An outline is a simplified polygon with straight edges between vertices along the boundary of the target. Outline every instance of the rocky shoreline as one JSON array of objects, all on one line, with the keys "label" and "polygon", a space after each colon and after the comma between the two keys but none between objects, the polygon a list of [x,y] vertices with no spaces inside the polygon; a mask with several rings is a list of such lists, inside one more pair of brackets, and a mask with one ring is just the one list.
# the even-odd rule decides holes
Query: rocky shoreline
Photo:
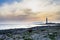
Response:
[{"label": "rocky shoreline", "polygon": [[0,40],[60,40],[60,26],[42,26],[44,27],[40,26],[36,26],[38,27],[27,28],[23,28],[19,29],[21,28],[17,29],[13,29],[5,30],[0,30]]}]

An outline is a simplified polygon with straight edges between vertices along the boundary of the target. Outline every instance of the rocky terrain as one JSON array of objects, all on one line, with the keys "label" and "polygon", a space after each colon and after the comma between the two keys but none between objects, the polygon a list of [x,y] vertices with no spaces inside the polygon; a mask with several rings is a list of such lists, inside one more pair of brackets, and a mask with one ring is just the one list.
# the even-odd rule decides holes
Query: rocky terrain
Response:
[{"label": "rocky terrain", "polygon": [[42,26],[44,27],[40,26],[36,26],[38,27],[28,28],[16,29],[3,30],[0,30],[0,40],[60,40],[60,26],[52,26],[54,27],[50,26]]}]

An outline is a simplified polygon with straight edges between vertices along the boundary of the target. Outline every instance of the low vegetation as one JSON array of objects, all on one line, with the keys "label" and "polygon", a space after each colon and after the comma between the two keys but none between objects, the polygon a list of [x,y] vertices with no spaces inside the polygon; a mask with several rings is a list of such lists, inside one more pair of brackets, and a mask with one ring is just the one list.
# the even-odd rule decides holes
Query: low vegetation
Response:
[{"label": "low vegetation", "polygon": [[[57,30],[53,28],[51,29],[41,29],[31,30],[33,29],[25,30],[27,31],[20,33],[22,34],[18,33],[13,34],[13,32],[17,32],[16,31],[10,32],[9,34],[9,32],[4,34],[0,34],[4,36],[0,36],[1,37],[0,40],[53,40],[57,40],[57,36],[60,36],[58,34],[60,30],[60,29],[58,30]],[[17,31],[18,31],[18,30],[17,29]],[[4,39],[4,37],[5,37],[5,38]],[[46,38],[47,39],[45,39],[45,38]]]}]

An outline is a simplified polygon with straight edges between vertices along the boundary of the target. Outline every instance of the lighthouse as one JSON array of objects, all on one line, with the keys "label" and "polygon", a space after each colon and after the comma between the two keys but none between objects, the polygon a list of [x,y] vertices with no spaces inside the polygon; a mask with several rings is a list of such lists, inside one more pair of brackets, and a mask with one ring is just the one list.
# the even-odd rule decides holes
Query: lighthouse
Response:
[{"label": "lighthouse", "polygon": [[48,18],[46,16],[46,24],[48,24]]}]

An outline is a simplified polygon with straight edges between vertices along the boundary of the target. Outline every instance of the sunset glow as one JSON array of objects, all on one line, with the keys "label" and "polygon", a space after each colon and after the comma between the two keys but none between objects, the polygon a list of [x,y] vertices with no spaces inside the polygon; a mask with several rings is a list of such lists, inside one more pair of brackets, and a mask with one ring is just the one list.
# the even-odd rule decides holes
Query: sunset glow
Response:
[{"label": "sunset glow", "polygon": [[18,0],[20,1],[16,0],[18,1],[14,0],[12,0],[14,1],[9,3],[9,1],[5,2],[7,1],[3,2],[3,0],[1,4],[0,2],[0,22],[1,20],[4,21],[21,21],[24,22],[22,21],[30,22],[41,21],[45,21],[45,18],[48,17],[50,21],[52,21],[59,22],[60,18],[60,0]]}]

